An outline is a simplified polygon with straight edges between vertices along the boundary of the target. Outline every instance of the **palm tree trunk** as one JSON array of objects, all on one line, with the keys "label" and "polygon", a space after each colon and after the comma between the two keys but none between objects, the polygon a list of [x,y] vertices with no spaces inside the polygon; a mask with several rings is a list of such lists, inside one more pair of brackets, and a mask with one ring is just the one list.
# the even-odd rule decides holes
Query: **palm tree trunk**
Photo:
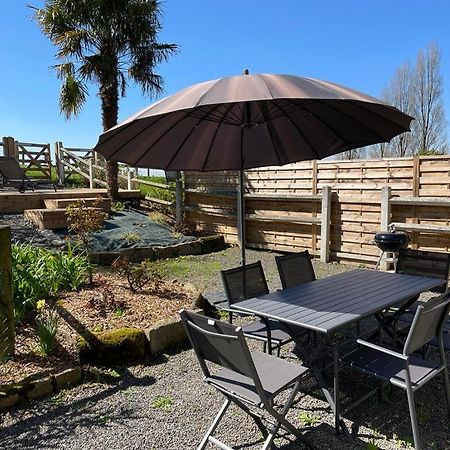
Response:
[{"label": "palm tree trunk", "polygon": [[[118,121],[118,99],[119,95],[118,90],[118,81],[117,76],[112,76],[110,75],[107,81],[101,83],[100,92],[103,130],[105,131],[116,125]],[[108,186],[108,194],[112,201],[116,201],[118,198],[118,166],[117,162],[111,161],[106,161],[106,178]]]}]

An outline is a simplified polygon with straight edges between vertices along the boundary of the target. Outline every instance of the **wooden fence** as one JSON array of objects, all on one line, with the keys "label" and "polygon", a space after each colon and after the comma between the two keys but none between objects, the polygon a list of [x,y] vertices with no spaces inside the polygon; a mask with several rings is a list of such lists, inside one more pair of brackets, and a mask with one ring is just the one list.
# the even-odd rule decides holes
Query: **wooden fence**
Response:
[{"label": "wooden fence", "polygon": [[32,143],[20,142],[11,137],[3,137],[2,141],[3,153],[6,156],[12,156],[16,158],[21,166],[28,175],[32,175],[33,178],[37,178],[52,179],[52,162],[49,143]]},{"label": "wooden fence", "polygon": [[[330,259],[375,262],[380,252],[372,242],[374,233],[381,230],[381,193],[384,186],[390,186],[391,205],[390,222],[418,224],[427,224],[436,227],[449,226],[450,216],[450,205],[446,202],[436,205],[435,197],[450,198],[450,156],[433,156],[375,160],[369,160],[304,162],[281,167],[253,169],[246,172],[246,192],[249,197],[246,201],[247,246],[282,251],[296,251],[307,249],[316,255],[320,246],[320,234],[314,221],[320,211],[314,196],[320,196],[324,186],[330,186],[332,190],[330,240]],[[215,173],[185,173],[185,197],[186,221],[212,231],[223,233],[229,242],[236,242],[235,195],[237,178],[234,172],[219,172]],[[450,246],[450,234],[428,231],[421,226],[420,231],[412,230],[413,247],[448,251]],[[421,202],[407,201],[410,197],[421,198]],[[396,197],[406,198],[406,201],[395,201]],[[275,217],[286,220],[266,220]]]}]

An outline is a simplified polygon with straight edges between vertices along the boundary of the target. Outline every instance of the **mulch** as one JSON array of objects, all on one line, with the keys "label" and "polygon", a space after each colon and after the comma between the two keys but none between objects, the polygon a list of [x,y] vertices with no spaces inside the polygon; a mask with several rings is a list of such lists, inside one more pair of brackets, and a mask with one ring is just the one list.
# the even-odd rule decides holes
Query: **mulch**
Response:
[{"label": "mulch", "polygon": [[[57,304],[61,317],[57,337],[57,347],[51,356],[40,355],[33,317],[16,329],[16,356],[0,365],[0,385],[16,382],[39,373],[40,375],[57,373],[78,363],[76,347],[77,334],[73,328],[79,326],[93,332],[97,332],[126,327],[143,329],[176,316],[180,309],[191,307],[197,295],[192,288],[176,282],[162,281],[155,283],[150,282],[141,291],[134,293],[129,289],[126,279],[112,273],[95,274],[92,284],[77,292],[65,293],[59,296]],[[72,325],[67,324],[68,317]]]}]

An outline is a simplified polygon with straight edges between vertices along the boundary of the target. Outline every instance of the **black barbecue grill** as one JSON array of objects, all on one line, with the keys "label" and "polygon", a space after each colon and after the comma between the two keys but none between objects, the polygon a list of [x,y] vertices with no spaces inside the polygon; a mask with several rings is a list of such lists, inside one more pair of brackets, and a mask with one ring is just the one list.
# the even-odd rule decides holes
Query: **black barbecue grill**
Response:
[{"label": "black barbecue grill", "polygon": [[408,233],[404,232],[386,231],[381,231],[383,232],[376,233],[374,238],[374,242],[382,252],[375,268],[378,269],[379,265],[386,253],[390,252],[394,254],[392,260],[395,267],[396,263],[397,255],[400,249],[407,247],[410,241],[410,237]]}]

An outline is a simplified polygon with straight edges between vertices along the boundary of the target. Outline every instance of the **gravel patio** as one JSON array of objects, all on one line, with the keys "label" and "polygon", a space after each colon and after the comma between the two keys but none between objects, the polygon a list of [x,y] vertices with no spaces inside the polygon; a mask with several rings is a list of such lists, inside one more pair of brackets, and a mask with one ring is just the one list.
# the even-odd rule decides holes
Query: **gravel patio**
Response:
[{"label": "gravel patio", "polygon": [[[195,448],[223,400],[217,392],[202,383],[202,375],[193,352],[187,346],[162,355],[159,359],[142,366],[109,370],[89,369],[86,384],[59,393],[50,398],[14,408],[2,413],[0,420],[0,449],[131,449],[170,450]],[[344,417],[353,437],[353,441],[339,439],[334,435],[333,416],[318,393],[315,384],[311,379],[305,379],[305,389],[309,393],[302,393],[288,416],[292,422],[305,430],[309,440],[319,449],[393,449],[410,448],[411,432],[406,397],[403,391],[394,388],[381,404],[375,396]],[[446,411],[441,380],[437,378],[418,392],[417,407],[424,449],[449,449],[450,424]],[[239,253],[235,247],[215,254],[180,258],[180,267],[186,266],[187,270],[179,270],[174,276],[179,281],[189,281],[205,291],[216,291],[220,286],[217,268],[238,265]],[[216,434],[230,445],[249,444],[242,448],[252,450],[261,445],[259,432],[250,419],[238,410],[232,409]],[[248,251],[248,261],[262,260],[271,290],[280,287],[272,252]],[[355,393],[359,388],[365,390],[368,378],[359,378],[344,372],[342,377],[345,392]],[[348,265],[314,263],[316,274],[320,277],[355,268]],[[288,435],[275,440],[277,448],[288,450],[305,448]],[[286,348],[283,355],[295,361]]]}]

